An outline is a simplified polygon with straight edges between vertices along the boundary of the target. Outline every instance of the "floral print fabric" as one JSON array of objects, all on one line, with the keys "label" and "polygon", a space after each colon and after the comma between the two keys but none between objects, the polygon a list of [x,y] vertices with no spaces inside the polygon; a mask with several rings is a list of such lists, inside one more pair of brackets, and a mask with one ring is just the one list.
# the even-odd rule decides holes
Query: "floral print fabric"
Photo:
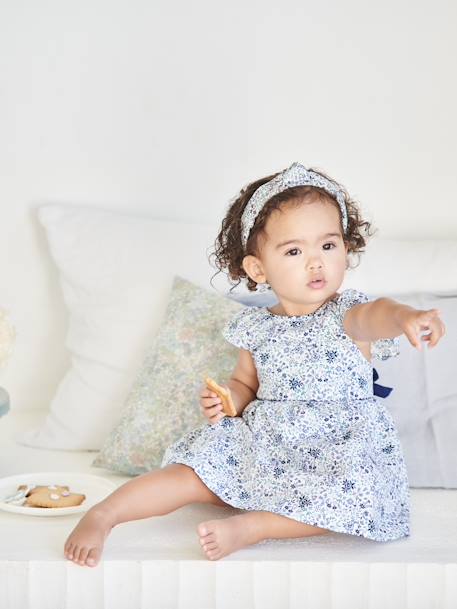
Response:
[{"label": "floral print fabric", "polygon": [[227,320],[244,307],[239,303],[207,290],[179,276],[175,276],[165,314],[158,332],[153,338],[128,396],[119,422],[109,433],[101,450],[91,465],[131,475],[138,475],[160,466],[164,451],[171,443],[206,420],[199,409],[198,394],[205,377],[224,378],[231,373],[238,357],[238,349],[222,338],[221,332]]},{"label": "floral print fabric", "polygon": [[[362,536],[372,540],[387,541],[410,535],[410,495],[406,468],[400,443],[393,419],[381,400],[373,394],[373,367],[343,329],[344,314],[351,306],[370,300],[367,295],[357,290],[347,289],[311,314],[298,316],[282,316],[271,313],[266,307],[247,307],[237,312],[221,331],[228,342],[251,352],[257,369],[259,384],[256,398],[246,406],[241,416],[232,418],[226,417],[214,425],[207,423],[187,433],[165,450],[161,467],[171,463],[183,463],[191,466],[207,486],[225,502],[239,509],[268,511],[332,531]],[[372,342],[372,356],[382,359],[398,355],[398,338]]]}]

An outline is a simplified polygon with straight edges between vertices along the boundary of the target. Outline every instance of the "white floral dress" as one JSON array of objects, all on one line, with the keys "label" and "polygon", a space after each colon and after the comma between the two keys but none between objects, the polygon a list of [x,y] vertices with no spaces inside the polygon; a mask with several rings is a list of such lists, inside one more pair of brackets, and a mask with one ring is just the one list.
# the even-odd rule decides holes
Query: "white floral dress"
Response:
[{"label": "white floral dress", "polygon": [[[271,313],[266,307],[249,306],[239,311],[224,327],[223,335],[230,343],[250,351],[255,362],[259,383],[256,399],[249,403],[239,417],[225,417],[215,424],[206,423],[186,434],[166,449],[161,467],[171,463],[182,463],[192,467],[205,484],[226,503],[240,509],[270,511],[317,527],[380,541],[399,539],[410,535],[410,497],[407,473],[401,446],[393,419],[382,400],[373,393],[373,367],[343,329],[344,314],[353,305],[370,301],[369,296],[357,290],[346,289],[334,299],[326,302],[312,314],[296,316],[282,316]],[[398,338],[377,340],[371,344],[372,356],[382,359],[398,355]]]}]

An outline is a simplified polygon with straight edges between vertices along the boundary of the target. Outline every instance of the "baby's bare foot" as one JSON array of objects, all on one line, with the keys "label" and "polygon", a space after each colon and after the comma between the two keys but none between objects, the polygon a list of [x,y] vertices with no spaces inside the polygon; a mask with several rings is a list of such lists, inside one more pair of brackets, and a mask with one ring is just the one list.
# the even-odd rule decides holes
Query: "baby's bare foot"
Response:
[{"label": "baby's bare foot", "polygon": [[211,520],[200,523],[197,528],[200,539],[200,543],[207,556],[211,560],[217,560],[237,550],[260,541],[261,539],[258,528],[250,514],[241,514],[223,519]]},{"label": "baby's bare foot", "polygon": [[77,525],[69,536],[65,544],[64,551],[65,557],[80,565],[96,566],[100,559],[102,552],[105,539],[111,530],[113,526],[107,512],[99,509],[91,508],[84,516]]}]

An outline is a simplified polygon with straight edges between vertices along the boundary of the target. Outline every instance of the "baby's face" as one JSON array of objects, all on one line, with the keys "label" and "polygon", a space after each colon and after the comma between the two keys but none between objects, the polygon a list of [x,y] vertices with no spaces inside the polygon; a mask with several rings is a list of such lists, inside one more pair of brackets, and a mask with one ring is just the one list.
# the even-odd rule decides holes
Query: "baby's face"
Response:
[{"label": "baby's face", "polygon": [[[298,315],[311,313],[332,297],[342,284],[346,267],[347,247],[343,240],[339,224],[339,213],[335,206],[325,202],[302,203],[299,207],[287,206],[280,210],[273,211],[266,224],[266,239],[261,240],[259,260],[265,276],[263,280],[270,284],[288,315]],[[315,275],[324,278],[325,282],[322,287],[314,288],[308,285]],[[282,244],[287,241],[292,241],[287,244]]]}]

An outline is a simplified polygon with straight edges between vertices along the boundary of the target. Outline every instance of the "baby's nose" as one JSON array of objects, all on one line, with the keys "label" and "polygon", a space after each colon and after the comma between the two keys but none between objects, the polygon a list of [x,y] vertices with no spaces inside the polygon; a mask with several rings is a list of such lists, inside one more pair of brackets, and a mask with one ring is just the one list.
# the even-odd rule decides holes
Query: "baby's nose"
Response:
[{"label": "baby's nose", "polygon": [[319,270],[322,268],[322,264],[321,261],[312,261],[308,266],[309,270],[314,270],[312,271]]}]

